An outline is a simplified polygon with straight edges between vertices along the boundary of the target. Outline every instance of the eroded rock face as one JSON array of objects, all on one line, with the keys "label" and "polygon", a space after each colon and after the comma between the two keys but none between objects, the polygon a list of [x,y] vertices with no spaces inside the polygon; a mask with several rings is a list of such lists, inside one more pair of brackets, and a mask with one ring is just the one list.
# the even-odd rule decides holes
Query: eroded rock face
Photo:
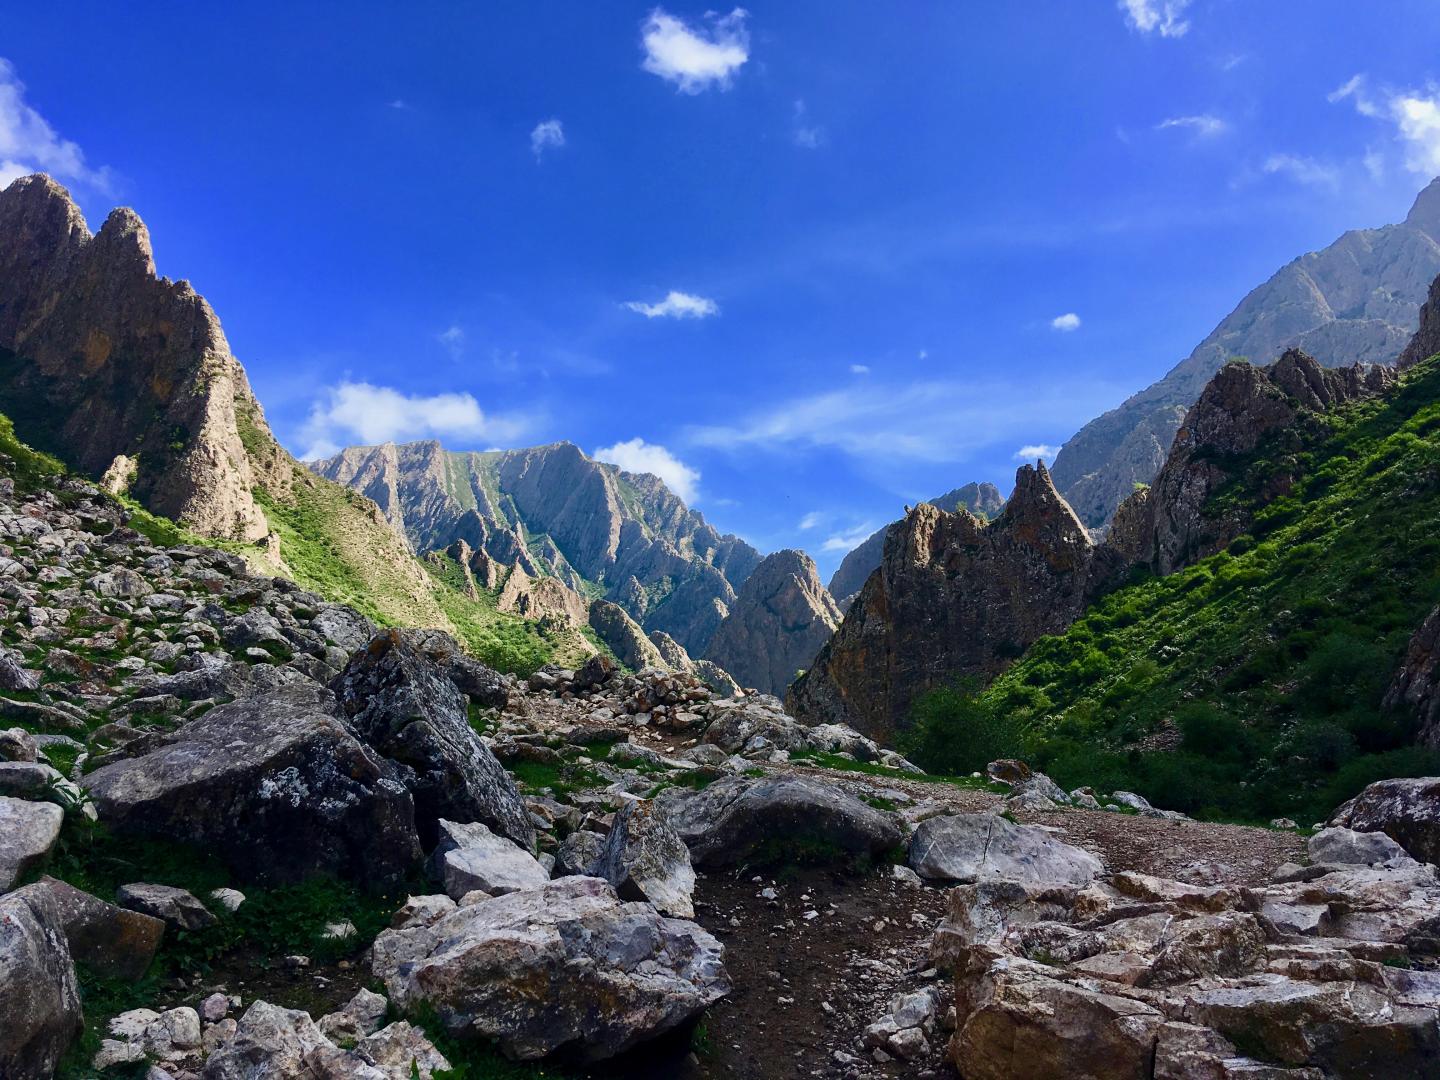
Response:
[{"label": "eroded rock face", "polygon": [[71,1041],[81,1033],[82,1015],[77,982],[60,912],[50,891],[38,883],[0,897],[0,1026],[0,1076],[15,1080],[49,1080]]},{"label": "eroded rock face", "polygon": [[691,919],[694,915],[692,898],[696,880],[687,846],[650,801],[628,803],[617,812],[611,830],[588,871],[609,881],[623,899],[647,901],[664,915]]},{"label": "eroded rock face", "polygon": [[1433,749],[1440,749],[1440,606],[1430,612],[1411,638],[1400,666],[1392,680],[1383,702],[1383,709],[1412,716],[1416,721],[1418,742]]},{"label": "eroded rock face", "polygon": [[262,882],[298,880],[322,871],[381,886],[401,880],[420,858],[412,800],[396,768],[357,739],[329,712],[334,700],[319,687],[296,687],[219,706],[170,735],[157,734],[132,745],[136,755],[101,767],[83,778],[103,822],[119,832],[156,836],[202,845],[220,854],[241,877]]},{"label": "eroded rock face", "polygon": [[735,865],[757,856],[784,857],[789,861],[815,861],[878,856],[899,845],[904,835],[893,816],[871,807],[833,785],[797,776],[761,777],[730,776],[716,782],[701,791],[666,790],[655,801],[669,823],[689,849],[692,861],[702,867]]},{"label": "eroded rock face", "polygon": [[1392,838],[1412,857],[1430,863],[1440,862],[1440,777],[1384,780],[1370,785],[1357,796],[1340,807],[1328,823],[1361,832],[1383,832]]},{"label": "eroded rock face", "polygon": [[481,822],[527,849],[534,849],[534,831],[514,781],[469,724],[466,702],[449,671],[461,652],[452,638],[435,632],[390,630],[376,635],[332,682],[342,716],[365,743],[409,771],[403,778],[413,795],[423,839],[432,840],[438,819]]},{"label": "eroded rock face", "polygon": [[375,941],[373,967],[394,1002],[404,1010],[429,1002],[456,1037],[494,1039],[509,1058],[531,1060],[561,1051],[590,1062],[610,1057],[691,1019],[730,991],[720,943],[694,923],[660,917],[649,904],[621,902],[608,882],[593,877],[571,877],[463,907],[427,927],[386,931]]},{"label": "eroded rock face", "polygon": [[813,560],[802,551],[786,550],[767,556],[746,580],[709,645],[706,658],[731,674],[742,686],[781,696],[800,670],[807,668],[841,621],[841,612],[821,582]]},{"label": "eroded rock face", "polygon": [[1015,492],[996,521],[986,523],[961,508],[952,514],[922,503],[887,533],[884,559],[808,671],[792,685],[786,702],[803,722],[841,722],[877,739],[889,740],[907,721],[912,702],[926,690],[963,674],[994,675],[1039,636],[1063,629],[1118,576],[1125,560],[1096,545],[1054,487],[1043,464],[1018,470]]},{"label": "eroded rock face", "polygon": [[251,492],[256,479],[239,433],[239,418],[269,434],[242,367],[231,353],[215,313],[187,282],[157,278],[147,229],[131,209],[116,209],[93,237],[69,194],[51,179],[38,175],[17,179],[0,194],[0,314],[0,392],[8,412],[49,418],[26,429],[26,436],[91,476],[105,474],[120,455],[134,460],[129,490],[151,509],[211,536],[254,540],[269,530]]}]

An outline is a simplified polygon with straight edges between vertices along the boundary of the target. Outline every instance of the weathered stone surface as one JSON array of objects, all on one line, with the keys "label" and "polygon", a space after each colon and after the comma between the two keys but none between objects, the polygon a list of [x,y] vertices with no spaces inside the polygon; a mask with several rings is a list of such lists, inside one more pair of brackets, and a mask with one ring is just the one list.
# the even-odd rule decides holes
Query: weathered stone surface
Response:
[{"label": "weathered stone surface", "polygon": [[780,696],[801,670],[807,668],[841,621],[841,612],[820,580],[814,561],[804,552],[786,549],[767,556],[748,576],[710,642],[704,657],[730,673],[741,686]]},{"label": "weathered stone surface", "polygon": [[609,834],[594,863],[592,873],[609,881],[622,899],[647,901],[663,915],[685,918],[694,917],[692,898],[696,880],[687,847],[652,802],[629,802],[617,812]]},{"label": "weathered stone surface", "polygon": [[439,841],[432,858],[432,872],[442,883],[448,896],[457,900],[475,890],[499,894],[535,886],[548,881],[550,876],[530,852],[516,845],[512,840],[494,833],[482,823],[459,824],[441,819],[439,823]]},{"label": "weathered stone surface", "polygon": [[1015,824],[996,814],[964,814],[931,818],[921,823],[911,840],[908,865],[923,878],[967,883],[981,881],[1008,881],[1045,886],[1083,886],[1105,871],[1102,862],[1090,853],[1057,840],[1043,830]]},{"label": "weathered stone surface", "polygon": [[469,723],[465,699],[449,674],[450,662],[459,650],[452,638],[435,632],[390,630],[377,634],[332,683],[343,716],[358,736],[381,754],[409,770],[405,780],[414,797],[422,838],[430,842],[439,819],[483,822],[498,833],[533,851],[535,832],[514,782]]},{"label": "weathered stone surface", "polygon": [[1382,705],[1385,710],[1407,715],[1415,721],[1418,742],[1433,749],[1440,749],[1440,605],[1426,616],[1409,641],[1405,655],[1388,688]]},{"label": "weathered stone surface", "polygon": [[120,887],[117,893],[117,901],[121,907],[153,917],[178,930],[199,930],[215,924],[216,918],[200,900],[184,889],[149,883],[132,883]]},{"label": "weathered stone surface", "polygon": [[23,875],[49,855],[58,839],[65,814],[58,805],[0,796],[0,892],[8,891]]},{"label": "weathered stone surface", "polygon": [[693,923],[660,917],[648,904],[621,902],[609,884],[597,878],[571,877],[464,907],[428,927],[384,932],[375,942],[373,968],[395,1003],[404,1010],[430,1002],[454,1036],[494,1039],[511,1058],[535,1059],[562,1049],[588,1061],[607,1058],[691,1019],[730,990],[719,942]]},{"label": "weathered stone surface", "polygon": [[84,782],[105,822],[116,831],[164,837],[203,845],[220,854],[242,877],[263,882],[296,880],[318,872],[332,872],[378,886],[400,880],[420,858],[412,800],[393,767],[352,736],[343,724],[328,713],[329,697],[317,688],[294,688],[221,706],[159,740],[150,752],[109,764],[87,775]]},{"label": "weathered stone surface", "polygon": [[596,600],[590,606],[588,616],[589,625],[624,665],[634,670],[650,667],[668,667],[659,649],[648,639],[639,623],[620,605],[606,600]]},{"label": "weathered stone surface", "polygon": [[38,883],[50,892],[71,953],[75,961],[110,977],[130,981],[139,980],[147,971],[162,940],[165,928],[164,921],[151,915],[116,906],[57,879],[47,876]]},{"label": "weathered stone surface", "polygon": [[584,597],[555,577],[531,577],[518,560],[511,568],[497,600],[499,610],[513,613],[534,621],[566,626],[575,630],[587,624],[588,617],[588,604]]},{"label": "weathered stone surface", "polygon": [[759,857],[774,861],[811,860],[877,856],[900,844],[904,834],[893,817],[864,803],[835,786],[811,779],[793,776],[759,778],[732,776],[720,780],[699,791],[669,789],[656,798],[657,806],[688,848],[695,866],[727,866]]},{"label": "weathered stone surface", "polygon": [[9,1080],[49,1080],[69,1044],[82,1030],[82,1014],[75,972],[56,900],[48,889],[37,883],[0,897],[0,1020],[0,1075]]},{"label": "weathered stone surface", "polygon": [[1344,827],[1331,827],[1318,832],[1309,839],[1307,849],[1312,863],[1372,866],[1410,866],[1414,861],[1400,845],[1383,832],[1358,832]]},{"label": "weathered stone surface", "polygon": [[1339,808],[1328,823],[1362,832],[1384,832],[1416,859],[1431,863],[1440,863],[1440,777],[1384,780],[1370,785],[1357,796]]},{"label": "weathered stone surface", "polygon": [[595,866],[605,849],[608,835],[582,829],[571,833],[562,840],[556,851],[556,862],[553,873],[553,877],[576,876],[599,876],[594,873]]}]

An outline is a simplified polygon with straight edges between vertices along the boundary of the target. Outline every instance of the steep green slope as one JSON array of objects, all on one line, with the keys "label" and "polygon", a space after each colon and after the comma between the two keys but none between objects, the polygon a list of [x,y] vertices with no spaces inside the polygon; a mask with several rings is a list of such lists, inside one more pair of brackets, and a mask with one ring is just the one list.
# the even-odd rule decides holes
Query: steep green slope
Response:
[{"label": "steep green slope", "polygon": [[1440,772],[1440,756],[1412,747],[1413,733],[1402,719],[1382,714],[1380,701],[1411,634],[1440,596],[1440,357],[1413,368],[1392,395],[1335,411],[1300,452],[1282,452],[1269,442],[1247,459],[1224,462],[1235,481],[1214,495],[1206,512],[1218,513],[1231,503],[1258,505],[1269,481],[1288,474],[1303,479],[1259,510],[1252,529],[1222,553],[1165,578],[1141,577],[1110,595],[1061,635],[1040,639],[1014,666],[977,694],[959,688],[930,695],[918,705],[912,751],[928,766],[956,772],[1004,749],[1021,752],[1064,784],[1133,789],[1163,806],[1211,816],[1316,820],[1373,778]]}]

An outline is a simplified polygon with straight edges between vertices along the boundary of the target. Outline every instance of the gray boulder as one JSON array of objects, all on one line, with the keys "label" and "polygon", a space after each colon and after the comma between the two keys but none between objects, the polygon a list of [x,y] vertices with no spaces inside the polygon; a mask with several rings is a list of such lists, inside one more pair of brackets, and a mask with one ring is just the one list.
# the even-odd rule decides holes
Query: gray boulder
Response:
[{"label": "gray boulder", "polygon": [[217,921],[214,915],[191,893],[183,889],[151,883],[133,883],[121,886],[117,893],[117,901],[121,907],[159,919],[178,930],[199,930],[214,925]]},{"label": "gray boulder", "polygon": [[450,676],[450,665],[459,651],[448,636],[427,631],[389,630],[376,635],[331,684],[345,718],[361,739],[384,756],[406,767],[406,783],[413,795],[422,837],[429,844],[438,834],[438,820],[479,821],[531,851],[535,846],[534,828],[515,783],[469,723],[466,700]]},{"label": "gray boulder", "polygon": [[53,895],[42,885],[31,885],[0,898],[0,1020],[0,1075],[9,1080],[49,1080],[70,1042],[81,1032],[83,1020],[76,977],[61,918]]},{"label": "gray boulder", "polygon": [[497,835],[480,822],[461,824],[441,819],[439,825],[440,841],[431,859],[431,873],[441,881],[447,894],[455,901],[476,890],[492,894],[500,894],[544,884],[551,876],[532,855],[507,838]]},{"label": "gray boulder", "polygon": [[493,1040],[512,1059],[531,1060],[562,1050],[589,1061],[611,1057],[693,1018],[730,991],[720,943],[693,922],[662,917],[647,904],[622,902],[608,883],[595,877],[570,877],[463,907],[427,927],[384,931],[373,945],[373,970],[398,1008],[409,1010],[428,1002],[453,1036]]},{"label": "gray boulder", "polygon": [[8,891],[25,874],[47,857],[58,840],[65,815],[58,805],[0,796],[0,892]]},{"label": "gray boulder", "polygon": [[609,881],[623,899],[647,901],[664,915],[691,919],[694,915],[692,899],[696,879],[686,845],[651,802],[630,802],[615,814],[614,822],[592,872]]},{"label": "gray boulder", "polygon": [[1329,825],[1346,827],[1359,832],[1383,832],[1392,838],[1413,857],[1423,862],[1440,863],[1440,777],[1383,780],[1369,785],[1358,796],[1341,806],[1330,819]]},{"label": "gray boulder", "polygon": [[758,858],[780,861],[821,861],[849,857],[876,857],[901,844],[905,835],[895,818],[860,801],[837,786],[800,776],[759,777],[730,776],[696,792],[672,787],[655,800],[669,823],[689,849],[692,861],[699,866],[726,866]]},{"label": "gray boulder", "polygon": [[109,764],[84,777],[102,821],[118,832],[163,837],[206,846],[222,855],[240,877],[261,882],[296,881],[318,872],[333,873],[380,887],[403,879],[420,858],[412,801],[394,768],[361,742],[327,711],[328,695],[312,686],[244,699],[215,708],[166,737],[148,753]]},{"label": "gray boulder", "polygon": [[558,846],[555,854],[556,862],[552,876],[557,878],[567,876],[594,876],[594,868],[606,847],[607,835],[585,829],[580,829],[566,836]]},{"label": "gray boulder", "polygon": [[1414,861],[1398,843],[1383,832],[1359,832],[1343,827],[1331,827],[1318,832],[1308,840],[1307,851],[1313,864],[1327,864],[1397,867],[1414,865]]},{"label": "gray boulder", "polygon": [[1105,871],[1099,859],[1084,850],[1054,839],[1047,831],[1015,824],[996,814],[964,814],[931,818],[921,823],[912,838],[909,853],[909,866],[923,878],[964,883],[999,880],[1029,884],[1083,886]]},{"label": "gray boulder", "polygon": [[73,959],[107,976],[127,981],[139,980],[148,969],[161,942],[165,928],[165,922],[150,915],[116,906],[57,879],[46,876],[39,882],[51,895]]}]

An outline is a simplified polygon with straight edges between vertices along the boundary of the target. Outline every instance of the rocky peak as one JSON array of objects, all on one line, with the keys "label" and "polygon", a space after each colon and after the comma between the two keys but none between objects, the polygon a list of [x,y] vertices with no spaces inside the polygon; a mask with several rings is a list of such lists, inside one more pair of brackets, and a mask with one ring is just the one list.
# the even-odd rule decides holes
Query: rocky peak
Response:
[{"label": "rocky peak", "polygon": [[1426,302],[1421,306],[1418,329],[1396,364],[1401,369],[1406,369],[1440,352],[1440,275],[1431,284]]},{"label": "rocky peak", "polygon": [[838,606],[820,581],[815,563],[805,552],[786,549],[767,556],[744,582],[729,612],[712,639],[705,658],[723,667],[743,686],[775,694],[783,693],[798,671],[807,667],[842,619]]},{"label": "rocky peak", "polygon": [[1046,554],[1056,569],[1077,567],[1093,546],[1089,532],[1057,490],[1043,461],[1037,461],[1036,466],[1022,465],[1017,471],[1014,492],[993,527]]},{"label": "rocky peak", "polygon": [[1440,241],[1440,176],[1430,182],[1417,196],[1405,220],[1406,224],[1423,230]]}]

